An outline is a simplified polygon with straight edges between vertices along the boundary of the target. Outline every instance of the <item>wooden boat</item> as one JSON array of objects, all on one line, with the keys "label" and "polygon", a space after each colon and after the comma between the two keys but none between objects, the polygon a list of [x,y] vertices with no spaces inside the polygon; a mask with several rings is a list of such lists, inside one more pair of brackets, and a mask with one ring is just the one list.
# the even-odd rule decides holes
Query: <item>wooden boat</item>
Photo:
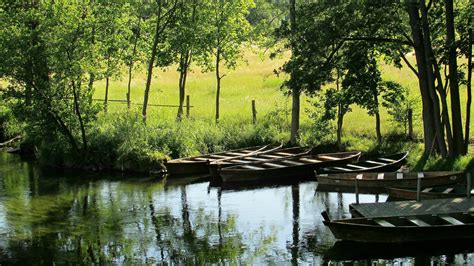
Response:
[{"label": "wooden boat", "polygon": [[314,171],[320,167],[332,165],[343,164],[352,161],[356,161],[359,157],[361,153],[359,152],[343,152],[339,153],[333,153],[310,155],[298,156],[282,159],[278,159],[256,163],[248,164],[244,164],[236,166],[219,169],[219,173],[223,182],[254,182],[259,181],[274,180],[282,178],[292,177],[301,179],[306,178],[314,178]]},{"label": "wooden boat", "polygon": [[272,151],[265,152],[247,155],[225,159],[216,160],[209,163],[209,171],[212,177],[219,178],[219,171],[218,169],[222,168],[235,166],[245,164],[253,164],[251,163],[270,161],[277,159],[281,159],[293,157],[298,156],[308,155],[312,153],[313,149],[306,147],[293,147],[289,148],[281,149],[276,149]]},{"label": "wooden boat", "polygon": [[445,185],[451,185],[465,180],[465,174],[462,172],[414,172],[404,173],[400,172],[374,173],[369,172],[365,173],[349,173],[325,174],[315,175],[318,182],[318,191],[325,191],[354,192],[356,180],[361,193],[367,192],[372,193],[385,193],[387,187],[410,188],[416,187],[418,178],[421,178],[420,185],[422,188]]},{"label": "wooden boat", "polygon": [[339,166],[327,167],[321,169],[320,173],[342,173],[379,172],[393,172],[399,170],[404,163],[409,152],[400,153],[386,156],[380,157],[376,159],[360,161],[357,163],[347,164],[343,166]]},{"label": "wooden boat", "polygon": [[425,241],[451,239],[474,239],[474,213],[458,213],[431,215],[419,215],[400,217],[395,216],[391,217],[357,218],[337,220],[331,220],[326,212],[322,212],[323,220],[324,225],[329,227],[336,239],[363,242],[396,243]]},{"label": "wooden boat", "polygon": [[416,264],[418,259],[423,260],[419,265],[424,265],[424,259],[434,257],[432,256],[450,255],[474,252],[474,246],[471,239],[445,239],[443,240],[435,240],[415,242],[391,243],[384,243],[382,246],[380,243],[366,242],[338,241],[329,249],[324,252],[324,260],[326,261],[330,260],[336,263],[338,263],[334,261],[362,260],[368,260],[391,259],[411,257],[414,258]]},{"label": "wooden boat", "polygon": [[277,146],[271,145],[267,145],[263,146],[249,147],[245,148],[232,150],[218,153],[208,154],[192,157],[182,158],[166,161],[165,164],[167,171],[169,175],[184,175],[205,174],[209,173],[208,164],[215,160],[226,159],[267,152],[277,149],[281,148],[281,145]]},{"label": "wooden boat", "polygon": [[[467,196],[467,186],[462,184],[456,184],[458,185],[435,186],[423,188],[420,192],[420,199],[429,199],[452,198],[459,198]],[[403,188],[387,187],[386,190],[391,198],[400,199],[416,199],[417,195],[417,188]],[[474,197],[474,189],[471,189],[470,194]]]}]

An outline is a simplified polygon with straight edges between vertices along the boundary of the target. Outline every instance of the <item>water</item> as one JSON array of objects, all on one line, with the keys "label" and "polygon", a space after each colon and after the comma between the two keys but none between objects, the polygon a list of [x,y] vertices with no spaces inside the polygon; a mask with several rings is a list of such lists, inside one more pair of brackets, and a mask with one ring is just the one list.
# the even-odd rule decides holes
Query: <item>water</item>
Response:
[{"label": "water", "polygon": [[[433,249],[424,249],[419,255],[416,248],[409,250],[410,255],[403,255],[403,248],[396,248],[387,254],[383,248],[369,247],[357,252],[358,244],[339,245],[322,223],[321,211],[329,208],[332,218],[350,217],[348,204],[355,201],[354,194],[323,193],[315,192],[317,185],[314,181],[293,185],[243,190],[222,190],[211,187],[208,182],[192,183],[192,179],[159,180],[148,178],[50,172],[40,171],[33,164],[21,161],[16,157],[0,152],[0,263],[42,264],[61,263],[75,264],[80,263],[175,264],[205,264],[209,263],[226,264],[343,264],[355,259],[362,265],[391,265],[452,263],[461,264],[474,264],[474,253],[463,254],[464,246],[454,252],[450,246]],[[374,202],[377,198],[373,195],[361,196],[361,202]],[[381,195],[378,200],[383,201],[387,198]]]}]

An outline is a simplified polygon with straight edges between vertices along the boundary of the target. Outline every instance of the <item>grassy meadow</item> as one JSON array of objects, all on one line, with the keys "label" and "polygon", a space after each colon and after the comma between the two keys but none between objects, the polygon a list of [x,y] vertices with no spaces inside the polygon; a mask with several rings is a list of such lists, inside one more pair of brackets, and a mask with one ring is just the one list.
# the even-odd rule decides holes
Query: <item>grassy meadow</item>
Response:
[{"label": "grassy meadow", "polygon": [[[269,112],[279,108],[291,109],[291,98],[284,95],[281,85],[285,78],[285,74],[275,75],[274,70],[280,68],[289,55],[273,60],[266,55],[253,50],[244,53],[244,58],[235,70],[223,70],[226,75],[222,80],[221,99],[221,121],[225,123],[246,122],[251,123],[251,100],[256,100],[257,120]],[[202,73],[200,69],[194,66],[188,77],[187,90],[191,103],[191,118],[213,121],[215,113],[215,72]],[[151,87],[150,104],[159,104],[178,105],[178,83],[179,75],[175,67],[170,67],[164,70],[155,69]],[[365,110],[353,105],[351,113],[347,114],[344,125],[344,132],[350,134],[375,136],[375,118],[367,115]],[[410,69],[406,67],[399,69],[389,65],[383,64],[382,69],[384,79],[398,82],[409,89],[411,97],[419,98],[420,107],[415,109],[415,117],[419,116],[421,105],[417,81]],[[141,110],[146,79],[146,73],[143,67],[133,73],[131,91],[131,97],[134,109]],[[126,100],[127,82],[125,71],[123,77],[112,81],[109,90],[109,99]],[[175,120],[177,108],[167,107],[151,107],[149,109],[149,120],[164,119]],[[382,132],[386,133],[397,130],[390,121],[389,115],[382,109],[381,117],[382,123]],[[305,110],[312,107],[310,97],[302,96],[302,108],[302,126],[310,122]],[[105,92],[105,81],[101,80],[95,83],[95,98],[103,100]],[[111,113],[126,111],[126,104],[110,102],[109,107]],[[415,133],[421,133],[421,121],[417,120],[415,124]],[[325,87],[333,86],[332,83]]]}]

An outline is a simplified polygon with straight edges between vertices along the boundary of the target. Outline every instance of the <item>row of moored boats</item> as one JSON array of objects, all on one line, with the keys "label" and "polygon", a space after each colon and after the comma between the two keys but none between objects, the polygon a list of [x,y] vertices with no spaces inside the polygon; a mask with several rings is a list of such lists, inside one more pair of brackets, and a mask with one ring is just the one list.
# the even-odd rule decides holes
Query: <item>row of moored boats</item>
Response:
[{"label": "row of moored boats", "polygon": [[[259,182],[267,184],[274,182],[307,179],[317,180],[319,191],[332,191],[370,193],[387,193],[392,197],[399,199],[413,199],[417,198],[432,199],[462,197],[474,194],[467,185],[465,173],[452,171],[438,172],[406,172],[400,171],[407,157],[407,152],[361,160],[361,152],[317,153],[314,148],[300,147],[283,148],[282,145],[266,145],[172,160],[165,162],[169,176],[209,175],[223,183],[240,184]],[[453,238],[451,237],[470,238],[474,237],[474,211],[438,214],[403,216],[365,217],[337,220],[331,220],[325,211],[323,212],[324,222],[338,239],[368,242],[401,242]]]}]

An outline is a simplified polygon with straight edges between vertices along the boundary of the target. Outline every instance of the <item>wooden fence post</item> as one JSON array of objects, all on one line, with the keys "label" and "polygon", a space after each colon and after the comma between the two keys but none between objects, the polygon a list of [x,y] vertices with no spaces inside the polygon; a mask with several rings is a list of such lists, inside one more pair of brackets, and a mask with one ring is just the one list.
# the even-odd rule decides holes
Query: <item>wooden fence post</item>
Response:
[{"label": "wooden fence post", "polygon": [[256,124],[257,116],[256,116],[257,114],[255,102],[255,100],[252,100],[252,112],[253,124]]},{"label": "wooden fence post", "polygon": [[412,140],[414,139],[413,130],[413,111],[410,107],[407,111],[408,128],[408,138]]},{"label": "wooden fence post", "polygon": [[189,118],[190,112],[190,96],[188,95],[186,95],[186,118]]}]

